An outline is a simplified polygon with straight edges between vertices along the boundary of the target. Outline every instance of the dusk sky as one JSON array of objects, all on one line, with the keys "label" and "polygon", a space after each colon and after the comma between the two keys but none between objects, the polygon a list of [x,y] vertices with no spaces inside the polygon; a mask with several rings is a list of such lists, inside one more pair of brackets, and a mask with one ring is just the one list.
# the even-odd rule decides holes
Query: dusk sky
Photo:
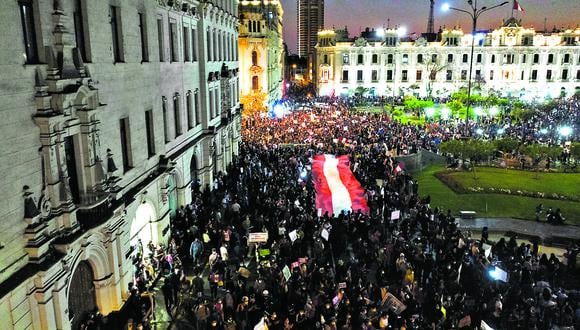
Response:
[{"label": "dusk sky", "polygon": [[[366,27],[376,28],[388,25],[386,20],[390,17],[390,26],[399,25],[405,26],[409,33],[415,32],[420,33],[425,32],[429,11],[429,0],[325,0],[325,28],[348,26],[351,37],[359,34],[360,30]],[[543,30],[544,18],[547,18],[547,27],[574,27],[580,24],[580,0],[518,0],[526,13],[513,15],[522,18],[524,27],[533,27],[537,30]],[[459,25],[466,31],[470,29],[470,20],[466,14],[450,11],[445,13],[441,8],[445,2],[456,8],[469,8],[465,0],[436,0],[435,15],[435,30],[444,25],[449,26]],[[289,47],[290,53],[296,53],[296,6],[296,0],[281,0],[284,10],[284,38]],[[504,18],[511,17],[512,0],[508,5],[483,14],[478,23],[478,29],[494,28],[499,26]],[[503,2],[503,0],[479,0],[479,7],[485,5],[490,6]]]}]

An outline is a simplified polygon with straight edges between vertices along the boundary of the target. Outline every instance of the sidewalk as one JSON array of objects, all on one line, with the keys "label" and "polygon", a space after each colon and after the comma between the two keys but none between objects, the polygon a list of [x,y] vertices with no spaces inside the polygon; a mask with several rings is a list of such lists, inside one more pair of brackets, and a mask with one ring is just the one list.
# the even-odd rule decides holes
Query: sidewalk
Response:
[{"label": "sidewalk", "polygon": [[576,240],[580,240],[580,226],[568,225],[552,225],[545,222],[540,222],[524,220],[520,220],[511,218],[478,218],[474,219],[458,219],[458,226],[463,229],[480,230],[484,227],[488,227],[489,232],[514,232],[522,235],[538,237],[543,240],[555,240],[559,238],[564,238]]}]

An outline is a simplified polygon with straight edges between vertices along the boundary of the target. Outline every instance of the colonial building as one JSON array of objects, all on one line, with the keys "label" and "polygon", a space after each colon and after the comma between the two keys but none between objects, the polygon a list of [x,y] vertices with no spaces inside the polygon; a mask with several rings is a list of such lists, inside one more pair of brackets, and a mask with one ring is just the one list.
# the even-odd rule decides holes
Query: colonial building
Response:
[{"label": "colonial building", "polygon": [[459,29],[445,29],[440,34],[440,42],[427,42],[423,37],[416,40],[401,39],[396,29],[373,31],[372,37],[351,39],[338,31],[320,31],[317,47],[317,86],[321,95],[346,95],[362,91],[371,95],[394,96],[407,94],[444,96],[468,85],[472,37],[475,38],[473,69],[473,86],[476,92],[485,93],[494,91],[507,96],[523,97],[528,99],[571,95],[580,90],[580,28],[550,33],[540,33],[531,28],[523,28],[520,21],[510,18],[498,29],[472,36]]},{"label": "colonial building", "polygon": [[[271,108],[275,102],[282,98],[283,80],[284,51],[282,26],[283,10],[281,3],[277,0],[261,0],[259,1],[241,1],[239,5],[240,16],[239,47],[240,59],[239,63],[240,69],[240,92],[243,100],[252,99],[263,102],[265,107]],[[251,101],[244,106],[252,106]]]},{"label": "colonial building", "polygon": [[87,312],[96,308],[105,315],[120,309],[128,295],[128,288],[133,279],[132,257],[136,242],[167,243],[172,215],[178,207],[191,201],[192,184],[203,187],[228,166],[238,151],[240,117],[237,48],[238,13],[237,0],[133,0],[8,0],[0,2],[1,50],[0,106],[2,143],[0,149],[0,294],[0,323],[2,329],[68,329],[76,327]]}]

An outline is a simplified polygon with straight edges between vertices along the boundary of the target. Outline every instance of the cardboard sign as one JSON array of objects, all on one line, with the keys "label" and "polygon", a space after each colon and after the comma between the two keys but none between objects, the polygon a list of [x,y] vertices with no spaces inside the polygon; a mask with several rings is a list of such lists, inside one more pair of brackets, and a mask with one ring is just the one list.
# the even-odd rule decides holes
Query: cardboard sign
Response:
[{"label": "cardboard sign", "polygon": [[321,233],[321,237],[325,239],[327,242],[329,239],[329,232],[325,229],[323,229]]},{"label": "cardboard sign", "polygon": [[300,266],[299,262],[293,262],[291,265],[292,269],[295,268],[299,267]]},{"label": "cardboard sign", "polygon": [[485,257],[488,258],[491,253],[492,246],[488,244],[484,243],[483,243],[482,247],[484,251]]},{"label": "cardboard sign", "polygon": [[308,258],[304,257],[306,258],[298,258],[299,265],[300,264],[306,264],[308,260]]},{"label": "cardboard sign", "polygon": [[384,300],[383,301],[384,306],[396,314],[399,315],[406,309],[406,305],[405,305],[398,299],[393,295],[392,294],[387,292]]},{"label": "cardboard sign", "polygon": [[240,267],[238,270],[239,275],[247,279],[249,278],[251,273],[248,269],[244,267]]},{"label": "cardboard sign", "polygon": [[283,271],[283,275],[286,281],[288,281],[291,277],[291,272],[288,266],[287,265],[283,268],[282,273]]},{"label": "cardboard sign", "polygon": [[297,232],[298,231],[294,230],[293,231],[289,233],[289,237],[293,243],[297,238]]},{"label": "cardboard sign", "polygon": [[248,243],[264,243],[268,241],[268,233],[266,232],[259,232],[255,233],[251,233],[249,234]]},{"label": "cardboard sign", "polygon": [[345,289],[347,287],[346,282],[341,282],[338,284],[338,288],[341,289]]},{"label": "cardboard sign", "polygon": [[400,210],[396,210],[391,212],[391,220],[396,220],[400,219]]},{"label": "cardboard sign", "polygon": [[470,315],[468,315],[464,317],[459,321],[458,326],[459,328],[464,327],[466,327],[471,325],[471,319]]}]

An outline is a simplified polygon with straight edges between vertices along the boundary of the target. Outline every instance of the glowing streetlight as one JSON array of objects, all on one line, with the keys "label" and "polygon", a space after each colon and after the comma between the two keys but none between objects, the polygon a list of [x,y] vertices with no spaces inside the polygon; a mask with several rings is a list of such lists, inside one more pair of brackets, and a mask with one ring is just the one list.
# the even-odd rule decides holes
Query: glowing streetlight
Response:
[{"label": "glowing streetlight", "polygon": [[446,108],[441,109],[441,117],[444,121],[445,120],[449,119],[451,114],[451,110],[449,108],[445,107]]},{"label": "glowing streetlight", "polygon": [[483,133],[483,129],[479,128],[477,130],[476,128],[476,132],[478,135],[482,135]]},{"label": "glowing streetlight", "polygon": [[491,116],[495,116],[499,113],[499,109],[495,106],[491,107],[488,111],[489,115]]},{"label": "glowing streetlight", "polygon": [[397,33],[399,37],[403,37],[406,36],[407,32],[407,31],[406,27],[402,26],[401,26],[397,29]]},{"label": "glowing streetlight", "polygon": [[501,135],[505,133],[505,129],[501,128],[500,127],[497,131],[497,134],[500,135]]},{"label": "glowing streetlight", "polygon": [[474,113],[476,117],[479,117],[483,115],[483,109],[480,107],[475,107],[474,109]]},{"label": "glowing streetlight", "polygon": [[544,128],[540,130],[540,133],[544,135],[548,133],[548,130],[545,128]]},{"label": "glowing streetlight", "polygon": [[435,113],[435,109],[433,108],[426,108],[425,111],[425,115],[427,118],[431,118],[434,117]]},{"label": "glowing streetlight", "polygon": [[445,12],[449,11],[450,10],[450,6],[449,3],[444,3],[442,6],[442,10]]},{"label": "glowing streetlight", "polygon": [[385,32],[384,28],[378,28],[376,31],[376,36],[379,38],[383,38],[385,36]]},{"label": "glowing streetlight", "polygon": [[558,127],[558,132],[561,136],[566,138],[567,137],[571,135],[573,130],[572,129],[572,128],[568,126],[564,126],[559,128]]}]

